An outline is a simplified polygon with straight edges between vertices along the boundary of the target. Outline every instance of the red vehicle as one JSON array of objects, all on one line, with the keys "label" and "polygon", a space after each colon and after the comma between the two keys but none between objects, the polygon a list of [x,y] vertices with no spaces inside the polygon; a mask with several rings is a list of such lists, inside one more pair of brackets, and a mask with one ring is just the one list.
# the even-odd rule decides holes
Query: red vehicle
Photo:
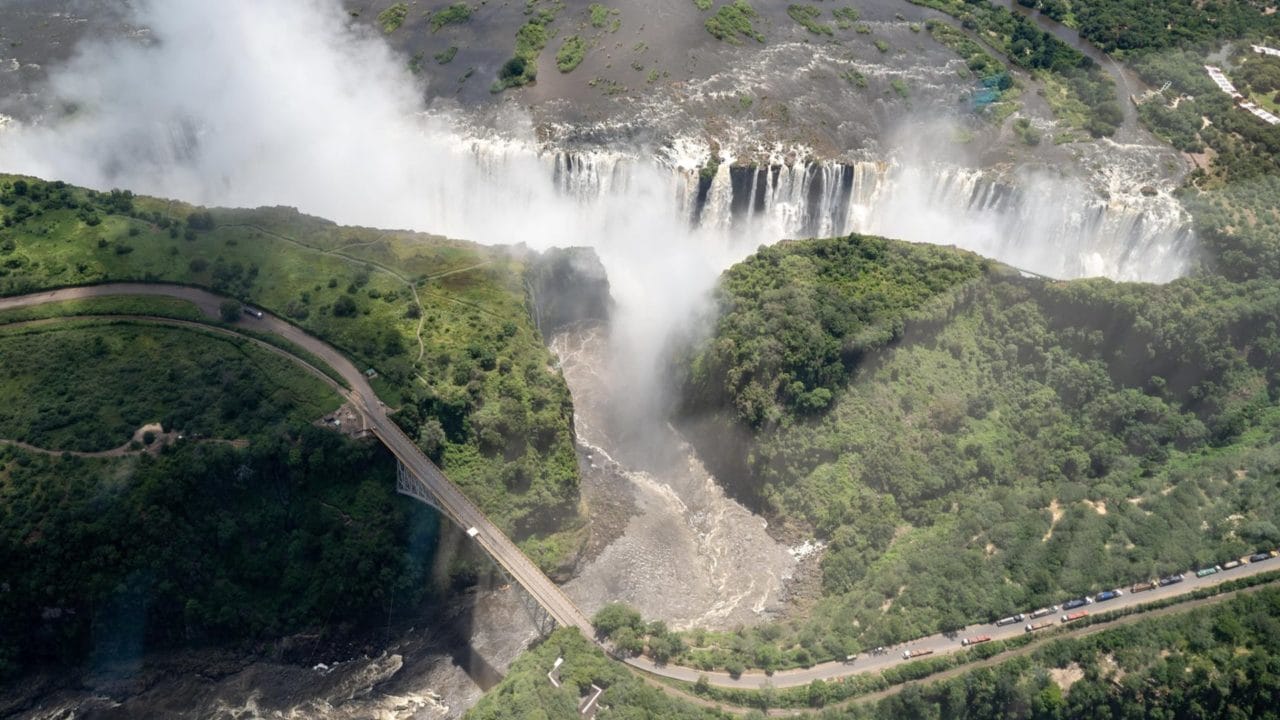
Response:
[{"label": "red vehicle", "polygon": [[1069,623],[1083,618],[1088,615],[1088,611],[1079,611],[1071,614],[1063,615],[1061,619],[1061,623]]},{"label": "red vehicle", "polygon": [[907,650],[903,652],[903,658],[908,660],[932,654],[935,651],[928,649],[920,649],[916,650]]},{"label": "red vehicle", "polygon": [[977,636],[969,638],[965,638],[961,640],[962,646],[970,646],[991,641],[991,637],[983,635],[984,636]]},{"label": "red vehicle", "polygon": [[1052,626],[1052,621],[1047,621],[1041,623],[1029,624],[1025,626],[1025,631],[1028,633],[1047,628]]}]

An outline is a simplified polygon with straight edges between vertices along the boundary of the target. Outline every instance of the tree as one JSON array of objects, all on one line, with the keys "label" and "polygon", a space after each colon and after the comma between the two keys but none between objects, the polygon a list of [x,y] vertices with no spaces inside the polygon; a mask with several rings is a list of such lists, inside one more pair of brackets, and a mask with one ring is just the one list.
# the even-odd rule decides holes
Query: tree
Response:
[{"label": "tree", "polygon": [[209,231],[215,228],[215,222],[211,213],[207,211],[198,211],[190,214],[187,219],[187,227],[192,230],[197,231]]},{"label": "tree", "polygon": [[522,57],[517,56],[509,59],[502,66],[499,73],[499,78],[503,81],[511,81],[523,76],[527,68],[527,61]]},{"label": "tree", "polygon": [[432,417],[423,422],[420,427],[418,435],[418,445],[433,461],[440,462],[447,437],[444,430],[438,419]]},{"label": "tree", "polygon": [[814,679],[808,687],[808,702],[811,707],[817,708],[824,707],[830,696],[830,691],[826,682],[820,679]]},{"label": "tree", "polygon": [[341,295],[334,303],[333,308],[333,315],[337,317],[353,317],[356,313],[358,308],[354,300],[348,295]]},{"label": "tree", "polygon": [[238,301],[229,299],[223,301],[219,306],[219,315],[222,320],[229,323],[236,322],[240,318],[242,311],[242,306]]},{"label": "tree", "polygon": [[611,636],[620,629],[625,627],[641,634],[645,628],[643,620],[638,611],[623,603],[614,602],[606,605],[593,616],[593,624],[600,635],[607,638]]}]

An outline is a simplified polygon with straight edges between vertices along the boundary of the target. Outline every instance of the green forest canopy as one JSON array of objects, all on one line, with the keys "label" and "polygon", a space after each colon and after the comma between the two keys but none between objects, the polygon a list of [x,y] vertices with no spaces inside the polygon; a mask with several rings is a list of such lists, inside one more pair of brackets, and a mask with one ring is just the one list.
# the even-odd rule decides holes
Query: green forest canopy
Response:
[{"label": "green forest canopy", "polygon": [[344,351],[360,366],[378,371],[375,388],[388,405],[399,409],[394,418],[476,503],[544,567],[552,570],[570,558],[578,540],[578,475],[573,446],[571,397],[528,313],[523,276],[529,258],[516,252],[413,233],[344,227],[285,208],[246,210],[205,209],[135,195],[126,191],[97,192],[60,183],[0,174],[0,222],[5,228],[0,247],[0,296],[56,287],[118,281],[167,281],[206,287],[285,317]]},{"label": "green forest canopy", "polygon": [[[787,243],[765,251],[727,272],[719,290],[716,332],[688,360],[683,423],[716,476],[781,527],[828,542],[822,568],[824,596],[807,619],[691,643],[684,660],[709,668],[732,662],[800,664],[891,643],[1193,566],[1209,564],[1279,543],[1277,487],[1280,482],[1280,332],[1280,288],[1264,280],[1237,284],[1218,277],[1192,278],[1157,286],[1100,281],[1048,282],[1001,271],[975,264],[966,253],[933,247],[923,260],[905,243],[857,237]],[[819,411],[760,392],[748,381],[757,365],[775,356],[790,364],[765,373],[824,378],[831,403]],[[910,262],[969,269],[948,282],[946,272],[919,273],[938,284],[933,291],[899,271],[893,280],[902,297],[878,295],[884,267]],[[869,246],[889,248],[878,273],[863,273],[848,257]],[[794,323],[797,344],[767,322],[737,319],[779,315],[810,320]],[[842,364],[831,360],[849,338],[869,338]],[[766,423],[743,411],[757,396],[770,400]],[[880,304],[860,313],[848,312],[849,297],[870,297]],[[786,313],[775,289],[804,301]],[[849,319],[848,325],[822,324],[827,316]],[[738,349],[779,347],[778,351],[738,353]]]}]

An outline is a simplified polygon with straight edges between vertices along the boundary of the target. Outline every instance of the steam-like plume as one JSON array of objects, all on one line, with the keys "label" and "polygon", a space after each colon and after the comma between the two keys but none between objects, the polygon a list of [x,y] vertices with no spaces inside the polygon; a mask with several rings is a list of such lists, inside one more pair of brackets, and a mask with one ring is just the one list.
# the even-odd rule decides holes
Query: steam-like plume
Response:
[{"label": "steam-like plume", "polygon": [[517,139],[487,149],[485,163],[477,162],[472,140],[462,139],[445,116],[424,114],[416,82],[382,40],[353,25],[333,0],[226,1],[169,0],[141,4],[134,22],[149,30],[142,38],[90,44],[51,77],[50,90],[71,113],[0,134],[0,168],[102,188],[119,187],[206,204],[245,206],[283,204],[349,224],[408,228],[490,243],[527,243],[533,247],[594,245],[606,264],[638,369],[651,368],[661,336],[695,301],[734,254],[721,243],[692,241],[688,223],[676,209],[671,177],[652,167],[636,169],[626,190],[584,204],[557,192],[545,165],[530,151],[534,133],[518,112],[505,120]]}]

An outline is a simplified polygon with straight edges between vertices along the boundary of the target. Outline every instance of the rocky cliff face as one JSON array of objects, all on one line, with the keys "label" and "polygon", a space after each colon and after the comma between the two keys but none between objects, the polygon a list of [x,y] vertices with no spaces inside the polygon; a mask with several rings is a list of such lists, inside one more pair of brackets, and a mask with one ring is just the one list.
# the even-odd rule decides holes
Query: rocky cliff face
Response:
[{"label": "rocky cliff face", "polygon": [[575,247],[566,249],[552,248],[540,254],[530,263],[526,272],[526,285],[530,296],[531,308],[536,324],[544,337],[550,337],[560,330],[578,323],[589,321],[607,321],[612,307],[609,284],[605,267],[593,248]]}]

